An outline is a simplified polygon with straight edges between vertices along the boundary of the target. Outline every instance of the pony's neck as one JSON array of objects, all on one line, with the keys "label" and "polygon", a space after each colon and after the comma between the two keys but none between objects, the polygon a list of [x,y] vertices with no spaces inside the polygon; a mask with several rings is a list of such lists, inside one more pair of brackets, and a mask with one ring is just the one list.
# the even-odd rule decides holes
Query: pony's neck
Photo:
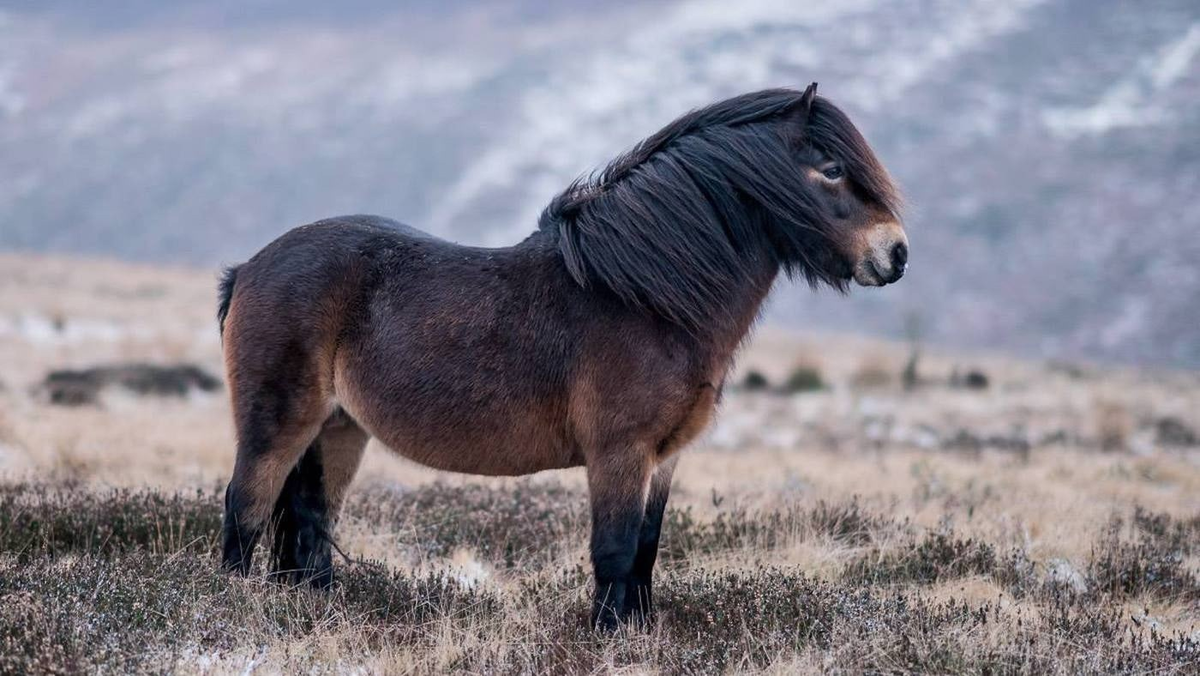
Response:
[{"label": "pony's neck", "polygon": [[730,311],[723,317],[715,317],[706,336],[700,337],[701,357],[712,384],[719,385],[732,366],[734,357],[742,344],[750,335],[763,310],[765,302],[781,269],[779,262],[766,251],[757,251],[747,256],[746,275],[735,291]]},{"label": "pony's neck", "polygon": [[[723,378],[723,373],[740,345],[749,335],[762,310],[765,301],[781,269],[781,263],[764,240],[743,252],[744,259],[743,272],[723,308],[715,308],[705,325],[691,332],[703,363],[710,364]],[[558,245],[558,233],[539,229],[517,244],[516,248],[538,251],[562,264],[562,253]]]}]

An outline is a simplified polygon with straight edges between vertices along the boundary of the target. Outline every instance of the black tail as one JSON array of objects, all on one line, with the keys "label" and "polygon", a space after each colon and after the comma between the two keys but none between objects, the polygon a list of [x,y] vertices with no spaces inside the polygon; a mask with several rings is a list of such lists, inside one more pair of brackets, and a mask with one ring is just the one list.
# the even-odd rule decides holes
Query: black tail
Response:
[{"label": "black tail", "polygon": [[219,331],[223,335],[225,321],[228,314],[237,274],[238,270],[240,266],[230,266],[224,270],[218,287],[219,301],[217,315],[219,326]]}]

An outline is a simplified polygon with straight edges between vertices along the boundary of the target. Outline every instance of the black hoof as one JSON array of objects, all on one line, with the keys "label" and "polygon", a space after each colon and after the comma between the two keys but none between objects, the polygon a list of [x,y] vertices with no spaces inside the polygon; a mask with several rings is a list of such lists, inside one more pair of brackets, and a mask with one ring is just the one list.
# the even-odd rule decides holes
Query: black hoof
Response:
[{"label": "black hoof", "polygon": [[336,582],[332,567],[314,572],[308,579],[309,584],[313,589],[325,591],[333,588]]},{"label": "black hoof", "polygon": [[227,572],[244,576],[248,575],[252,564],[253,552],[257,537],[251,537],[248,542],[236,532],[236,529],[226,526],[222,551],[222,560],[221,569]]},{"label": "black hoof", "polygon": [[607,607],[598,609],[594,609],[591,616],[591,626],[597,631],[604,633],[615,633],[622,623],[620,618],[616,611]]},{"label": "black hoof", "polygon": [[610,633],[616,631],[621,625],[625,624],[630,620],[630,616],[625,610],[624,600],[619,598],[613,603],[605,601],[595,600],[590,617],[592,627],[600,632]]}]

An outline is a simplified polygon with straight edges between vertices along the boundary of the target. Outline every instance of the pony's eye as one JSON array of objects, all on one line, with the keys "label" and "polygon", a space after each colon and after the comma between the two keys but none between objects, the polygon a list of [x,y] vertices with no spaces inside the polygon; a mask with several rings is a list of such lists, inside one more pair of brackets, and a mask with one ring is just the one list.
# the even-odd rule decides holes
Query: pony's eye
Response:
[{"label": "pony's eye", "polygon": [[822,174],[827,180],[834,181],[838,180],[844,177],[844,171],[840,165],[833,165],[821,171]]}]

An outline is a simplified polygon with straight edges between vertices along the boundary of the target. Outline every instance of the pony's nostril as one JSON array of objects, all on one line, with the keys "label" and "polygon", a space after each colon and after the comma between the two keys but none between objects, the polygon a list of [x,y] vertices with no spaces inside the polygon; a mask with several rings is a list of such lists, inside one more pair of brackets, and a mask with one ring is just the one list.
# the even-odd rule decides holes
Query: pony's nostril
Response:
[{"label": "pony's nostril", "polygon": [[891,261],[896,268],[901,268],[906,265],[908,257],[908,248],[906,244],[902,242],[895,244],[891,251]]}]

